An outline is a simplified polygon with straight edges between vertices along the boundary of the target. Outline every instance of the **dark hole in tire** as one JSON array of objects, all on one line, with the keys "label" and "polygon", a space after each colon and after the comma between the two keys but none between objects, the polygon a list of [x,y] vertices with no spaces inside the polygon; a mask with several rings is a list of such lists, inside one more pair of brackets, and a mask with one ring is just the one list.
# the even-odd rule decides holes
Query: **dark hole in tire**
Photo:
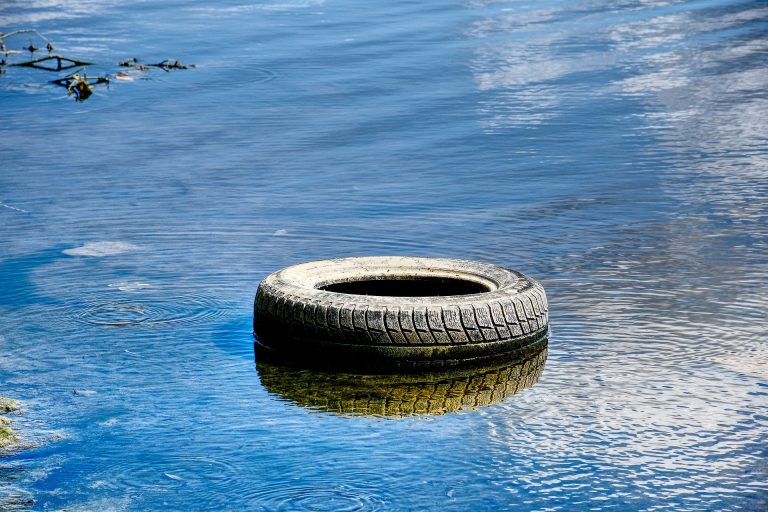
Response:
[{"label": "dark hole in tire", "polygon": [[477,294],[491,291],[488,286],[473,281],[451,278],[426,277],[422,278],[386,279],[376,279],[356,281],[333,283],[320,287],[321,290],[338,293],[363,295],[401,297],[421,297]]}]

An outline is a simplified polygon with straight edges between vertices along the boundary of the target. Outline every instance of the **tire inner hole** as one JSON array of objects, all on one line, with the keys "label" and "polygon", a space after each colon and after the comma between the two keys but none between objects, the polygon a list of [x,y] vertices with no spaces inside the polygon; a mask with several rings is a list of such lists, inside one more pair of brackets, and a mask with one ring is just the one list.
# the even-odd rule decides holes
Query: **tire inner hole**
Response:
[{"label": "tire inner hole", "polygon": [[491,291],[490,287],[477,282],[453,278],[431,277],[408,277],[400,279],[373,279],[333,283],[319,287],[321,290],[338,293],[364,295],[398,297],[417,297],[463,295],[483,293]]}]

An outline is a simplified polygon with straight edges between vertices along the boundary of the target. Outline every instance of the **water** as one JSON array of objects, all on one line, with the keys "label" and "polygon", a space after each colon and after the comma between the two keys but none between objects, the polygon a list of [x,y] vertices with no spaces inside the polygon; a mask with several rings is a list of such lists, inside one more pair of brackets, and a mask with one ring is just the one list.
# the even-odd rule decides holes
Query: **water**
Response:
[{"label": "water", "polygon": [[[168,72],[149,70],[133,81],[114,81],[80,104],[48,82],[56,73],[9,67],[0,80],[0,394],[23,400],[25,415],[13,418],[26,443],[39,446],[0,460],[0,500],[34,498],[33,510],[732,510],[765,510],[768,505],[768,290],[768,4],[763,1],[566,1],[366,2],[300,0],[197,2],[7,1],[0,6],[0,31],[33,26],[53,40],[58,52],[96,63],[88,74],[116,73],[116,62],[133,56],[148,64],[173,57],[198,68]],[[448,407],[419,406],[412,415],[327,401],[350,390],[348,381],[254,365],[250,331],[251,303],[258,281],[283,266],[329,256],[414,254],[486,260],[526,272],[543,282],[550,300],[552,334],[542,367],[500,391],[470,376],[456,377],[485,398]],[[394,383],[410,397],[436,384]]]}]

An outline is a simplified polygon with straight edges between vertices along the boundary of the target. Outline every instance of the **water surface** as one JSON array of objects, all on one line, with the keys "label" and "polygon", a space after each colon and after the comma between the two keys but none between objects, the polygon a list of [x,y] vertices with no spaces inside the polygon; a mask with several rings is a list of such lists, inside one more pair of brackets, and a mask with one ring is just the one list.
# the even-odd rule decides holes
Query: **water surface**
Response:
[{"label": "water surface", "polygon": [[[301,0],[199,2],[9,1],[0,6],[0,32],[34,26],[55,42],[58,52],[96,63],[88,73],[116,73],[116,62],[133,56],[146,63],[171,58],[198,65],[194,70],[145,72],[144,80],[114,81],[80,104],[47,82],[58,74],[8,67],[0,80],[0,391],[23,401],[26,414],[14,420],[28,441],[41,446],[0,460],[0,492],[33,497],[33,510],[678,510],[762,510],[768,507],[768,277],[768,5],[763,1],[567,1],[365,2]],[[467,406],[396,417],[322,406],[274,381],[252,360],[251,305],[257,284],[266,274],[290,264],[328,257],[381,254],[444,256],[490,261],[528,273],[543,282],[549,296],[552,333],[539,381]]]}]

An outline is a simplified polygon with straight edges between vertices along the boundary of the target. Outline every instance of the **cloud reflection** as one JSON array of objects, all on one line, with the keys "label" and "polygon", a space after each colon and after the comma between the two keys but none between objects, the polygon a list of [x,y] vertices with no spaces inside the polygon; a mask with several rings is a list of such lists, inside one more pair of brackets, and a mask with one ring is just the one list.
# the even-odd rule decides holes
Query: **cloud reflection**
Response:
[{"label": "cloud reflection", "polygon": [[29,25],[54,20],[74,18],[96,14],[115,4],[115,0],[8,0],[0,3],[0,26],[8,32],[20,25]]}]

